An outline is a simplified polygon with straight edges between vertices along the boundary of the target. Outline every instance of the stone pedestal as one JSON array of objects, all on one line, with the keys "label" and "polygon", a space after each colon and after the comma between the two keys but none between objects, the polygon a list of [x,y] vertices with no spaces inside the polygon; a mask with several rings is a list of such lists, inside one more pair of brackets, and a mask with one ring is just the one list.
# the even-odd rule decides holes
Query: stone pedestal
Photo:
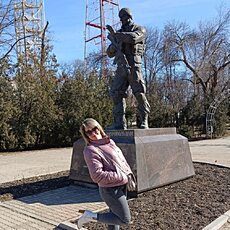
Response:
[{"label": "stone pedestal", "polygon": [[[150,189],[155,188],[187,178],[195,174],[194,170],[187,138],[177,134],[175,128],[152,128],[150,129],[140,129],[111,131],[107,132],[110,136],[122,150],[137,179],[137,193],[139,193]],[[88,170],[83,157],[83,151],[85,144],[82,138],[74,142],[70,174],[70,178],[80,183],[93,183],[89,175]]]}]

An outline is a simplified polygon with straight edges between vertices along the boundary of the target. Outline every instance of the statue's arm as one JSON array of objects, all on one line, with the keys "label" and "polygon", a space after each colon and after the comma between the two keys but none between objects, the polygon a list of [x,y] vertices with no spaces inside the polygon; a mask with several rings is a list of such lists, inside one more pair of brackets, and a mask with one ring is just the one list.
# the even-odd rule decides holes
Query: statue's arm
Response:
[{"label": "statue's arm", "polygon": [[108,47],[106,51],[107,54],[109,58],[111,58],[115,57],[117,50],[115,46],[111,43]]},{"label": "statue's arm", "polygon": [[115,35],[116,39],[125,43],[128,43],[135,44],[139,42],[143,41],[144,38],[146,34],[146,31],[144,27],[138,26],[134,31],[130,32],[116,32]]},{"label": "statue's arm", "polygon": [[106,25],[106,29],[110,32],[109,33],[107,37],[111,42],[111,43],[108,47],[106,51],[107,54],[109,58],[112,58],[116,56],[117,50],[117,43],[115,39],[115,36],[114,36],[116,32],[112,26],[108,25]]}]

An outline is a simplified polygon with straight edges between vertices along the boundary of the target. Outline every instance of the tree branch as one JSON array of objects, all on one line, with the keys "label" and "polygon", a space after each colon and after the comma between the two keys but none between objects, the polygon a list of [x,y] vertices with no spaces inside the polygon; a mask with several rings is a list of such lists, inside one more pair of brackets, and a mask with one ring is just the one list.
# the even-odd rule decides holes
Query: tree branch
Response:
[{"label": "tree branch", "polygon": [[19,41],[32,36],[33,35],[30,35],[20,38],[13,43],[13,45],[11,45],[10,49],[3,55],[4,56],[0,58],[0,62],[1,61],[6,58],[8,54],[12,51],[15,46]]}]

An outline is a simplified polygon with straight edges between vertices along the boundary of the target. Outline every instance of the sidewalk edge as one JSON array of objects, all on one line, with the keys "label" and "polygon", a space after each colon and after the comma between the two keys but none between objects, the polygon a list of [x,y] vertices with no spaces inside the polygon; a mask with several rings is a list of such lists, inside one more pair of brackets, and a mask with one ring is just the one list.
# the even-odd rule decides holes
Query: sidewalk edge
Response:
[{"label": "sidewalk edge", "polygon": [[204,228],[201,230],[218,230],[227,223],[230,218],[230,210],[226,212],[222,215],[216,219]]}]

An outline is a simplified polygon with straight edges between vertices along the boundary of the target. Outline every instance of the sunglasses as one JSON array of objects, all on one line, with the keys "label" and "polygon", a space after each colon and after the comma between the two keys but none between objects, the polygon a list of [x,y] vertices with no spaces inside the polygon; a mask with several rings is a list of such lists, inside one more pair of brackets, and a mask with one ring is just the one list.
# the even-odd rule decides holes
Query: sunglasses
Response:
[{"label": "sunglasses", "polygon": [[95,126],[95,127],[90,130],[85,131],[86,135],[89,136],[93,134],[93,133],[99,128]]}]

